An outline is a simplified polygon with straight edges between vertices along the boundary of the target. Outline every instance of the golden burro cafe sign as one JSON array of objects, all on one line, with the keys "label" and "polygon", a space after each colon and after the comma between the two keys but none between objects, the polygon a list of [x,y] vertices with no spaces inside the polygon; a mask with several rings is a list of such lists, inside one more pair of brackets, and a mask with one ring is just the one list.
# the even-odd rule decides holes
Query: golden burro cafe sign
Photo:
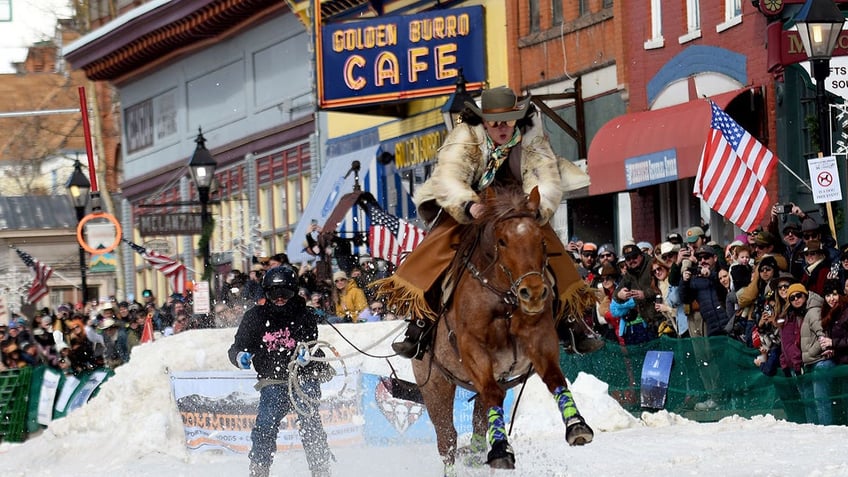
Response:
[{"label": "golden burro cafe sign", "polygon": [[449,94],[453,92],[460,68],[471,90],[479,88],[485,80],[484,13],[482,5],[448,9],[412,15],[380,17],[363,21],[322,25],[316,62],[319,108],[336,109]]}]

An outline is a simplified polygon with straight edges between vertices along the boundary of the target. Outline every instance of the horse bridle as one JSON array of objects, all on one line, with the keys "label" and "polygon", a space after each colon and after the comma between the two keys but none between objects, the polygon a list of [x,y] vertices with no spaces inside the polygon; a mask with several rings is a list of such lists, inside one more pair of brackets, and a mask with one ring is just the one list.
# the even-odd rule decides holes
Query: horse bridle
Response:
[{"label": "horse bridle", "polygon": [[[494,256],[491,261],[490,265],[481,271],[472,263],[470,254],[465,260],[465,266],[471,275],[481,283],[484,287],[492,292],[496,295],[501,296],[505,303],[518,308],[518,291],[523,280],[531,276],[538,275],[546,284],[548,281],[548,275],[544,272],[547,270],[549,261],[545,242],[542,240],[542,246],[545,259],[540,271],[528,271],[514,280],[512,272],[509,268],[502,264],[497,264],[506,277],[510,285],[507,290],[502,290],[491,284],[485,275],[494,264],[498,262],[499,252],[500,247],[496,242],[494,245]],[[522,215],[502,217],[502,221],[514,218],[522,218]]]}]

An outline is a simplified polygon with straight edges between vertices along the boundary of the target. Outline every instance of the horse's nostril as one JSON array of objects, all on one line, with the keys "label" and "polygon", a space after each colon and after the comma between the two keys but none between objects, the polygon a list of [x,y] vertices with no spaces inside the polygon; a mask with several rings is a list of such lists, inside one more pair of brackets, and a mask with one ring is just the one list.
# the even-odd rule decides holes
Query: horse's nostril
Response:
[{"label": "horse's nostril", "polygon": [[528,300],[532,297],[527,287],[521,287],[519,291],[520,298],[523,300]]},{"label": "horse's nostril", "polygon": [[542,291],[541,295],[541,299],[544,300],[546,299],[549,291],[549,287],[545,286]]}]

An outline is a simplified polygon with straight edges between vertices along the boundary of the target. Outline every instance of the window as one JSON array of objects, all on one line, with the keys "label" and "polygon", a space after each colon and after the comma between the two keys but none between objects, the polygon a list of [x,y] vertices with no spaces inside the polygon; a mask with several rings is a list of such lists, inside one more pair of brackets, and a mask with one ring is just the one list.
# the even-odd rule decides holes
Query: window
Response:
[{"label": "window", "polygon": [[540,15],[539,0],[529,0],[530,20],[530,31],[531,33],[540,31]]},{"label": "window", "polygon": [[716,26],[716,31],[721,32],[734,26],[742,23],[742,8],[741,6],[742,0],[725,0],[725,17],[723,22]]},{"label": "window", "polygon": [[661,48],[664,44],[664,40],[662,34],[662,9],[661,0],[650,0],[650,7],[651,31],[651,37],[644,43],[644,48],[647,49]]},{"label": "window", "polygon": [[701,37],[700,22],[700,0],[686,0],[687,20],[687,33],[679,38],[679,43],[684,43]]},{"label": "window", "polygon": [[552,23],[555,25],[561,25],[563,22],[563,11],[562,0],[552,0]]},{"label": "window", "polygon": [[603,8],[611,8],[613,5],[613,0],[603,0],[602,5]]},{"label": "window", "polygon": [[583,16],[591,12],[589,12],[588,0],[579,0],[578,3],[578,14],[579,16]]}]

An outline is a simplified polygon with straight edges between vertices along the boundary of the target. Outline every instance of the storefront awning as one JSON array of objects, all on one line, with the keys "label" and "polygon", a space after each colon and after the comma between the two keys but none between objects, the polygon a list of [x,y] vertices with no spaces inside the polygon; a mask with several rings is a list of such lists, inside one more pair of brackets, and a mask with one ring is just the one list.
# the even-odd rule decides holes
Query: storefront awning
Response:
[{"label": "storefront awning", "polygon": [[315,260],[314,256],[308,255],[304,250],[306,237],[313,220],[323,227],[341,199],[347,194],[353,192],[354,182],[354,173],[348,174],[354,161],[360,161],[359,179],[364,191],[369,189],[364,183],[366,174],[374,162],[379,146],[375,145],[328,159],[323,171],[303,213],[287,246],[286,252],[291,262],[296,263]]},{"label": "storefront awning", "polygon": [[[599,195],[623,191],[695,176],[710,125],[711,111],[707,99],[699,99],[670,107],[649,111],[625,114],[606,123],[593,138],[588,153],[588,172],[591,179],[589,195]],[[723,110],[735,97],[750,91],[750,87],[710,97]]]}]

